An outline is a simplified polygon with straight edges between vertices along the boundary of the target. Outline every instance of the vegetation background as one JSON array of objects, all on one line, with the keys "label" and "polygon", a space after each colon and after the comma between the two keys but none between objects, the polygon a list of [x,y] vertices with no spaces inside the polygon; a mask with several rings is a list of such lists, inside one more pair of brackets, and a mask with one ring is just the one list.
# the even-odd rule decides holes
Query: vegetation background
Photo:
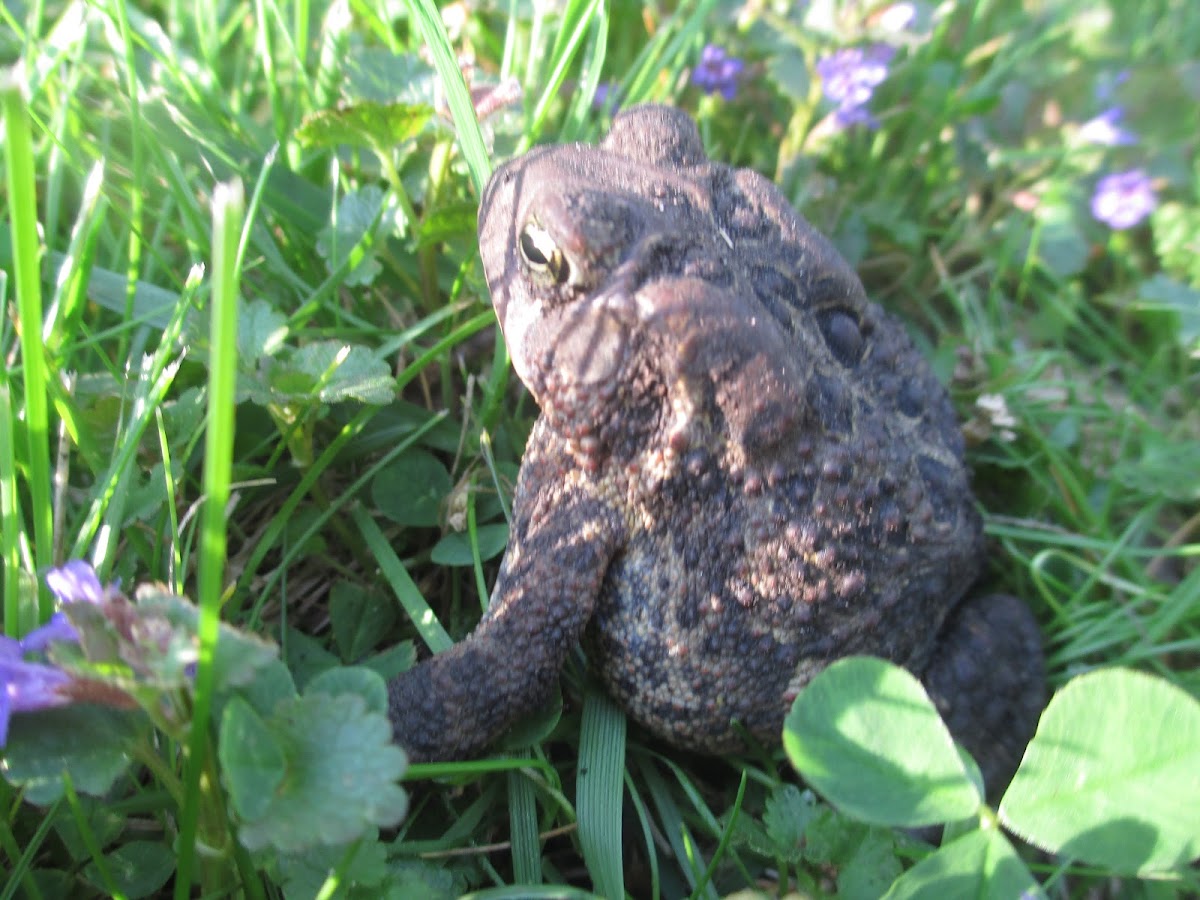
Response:
[{"label": "vegetation background", "polygon": [[[211,3],[9,2],[0,11],[6,188],[1,239],[0,520],[5,634],[15,640],[49,618],[55,595],[38,583],[65,560],[86,559],[100,579],[71,582],[84,593],[154,581],[202,604],[192,632],[211,647],[217,616],[277,643],[312,734],[333,705],[307,689],[355,664],[385,677],[472,628],[506,538],[505,510],[534,408],[509,371],[478,264],[474,212],[487,165],[544,141],[597,139],[618,106],[655,99],[692,111],[712,157],[766,172],[856,266],[873,297],[904,318],[959,405],[992,548],[988,585],[1028,598],[1044,626],[1051,686],[1100,667],[1131,665],[1196,695],[1200,626],[1200,5],[1180,0],[914,2],[450,3],[245,0]],[[197,870],[207,894],[449,896],[490,885],[494,896],[566,896],[614,860],[632,896],[726,893],[757,888],[874,897],[925,851],[914,837],[850,822],[795,788],[782,755],[733,761],[681,757],[631,731],[616,798],[576,794],[576,759],[603,759],[612,719],[588,714],[583,662],[575,658],[564,677],[562,711],[530,726],[487,762],[410,768],[405,824],[386,803],[365,839],[337,842],[339,809],[371,799],[329,789],[297,816],[329,830],[317,850],[249,825],[264,784],[202,766],[221,749],[206,724],[240,715],[219,689],[226,671],[203,664],[172,716],[152,692],[155,722],[97,798],[68,779],[42,796],[5,761],[2,896],[185,895]],[[1026,849],[1025,857],[1055,896],[1174,896],[1200,890],[1186,866],[1157,881],[1124,881]],[[363,739],[341,774],[383,757],[367,701],[349,734]],[[72,741],[102,745],[104,725],[92,720]],[[436,72],[461,69],[470,100]],[[235,839],[194,854],[194,835]],[[30,713],[12,718],[14,742],[30,727]],[[0,671],[13,692],[30,669]],[[618,828],[596,837],[589,814]],[[187,616],[162,600],[173,628]],[[244,737],[259,721],[241,712]]]}]

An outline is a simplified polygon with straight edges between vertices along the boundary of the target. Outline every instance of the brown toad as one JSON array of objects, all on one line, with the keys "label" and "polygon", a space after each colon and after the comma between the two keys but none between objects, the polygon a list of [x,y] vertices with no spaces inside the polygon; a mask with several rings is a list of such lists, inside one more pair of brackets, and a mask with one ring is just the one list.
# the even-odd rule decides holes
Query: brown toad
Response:
[{"label": "brown toad", "polygon": [[962,441],[950,400],[900,325],[869,300],[849,264],[758,174],[709,161],[691,119],[671,107],[641,106],[620,114],[602,144],[541,147],[499,168],[483,194],[478,231],[488,285],[516,370],[543,410],[527,444],[514,502],[511,538],[486,615],[472,636],[391,682],[390,703],[397,739],[418,761],[475,755],[551,693],[569,649],[581,638],[594,671],[635,721],[680,747],[721,754],[743,747],[743,732],[777,744],[783,719],[798,690],[830,661],[854,653],[892,659],[920,676],[991,783],[1011,773],[1042,705],[1041,649],[1036,624],[1024,604],[1006,597],[961,600],[982,567],[981,525],[962,460]]}]

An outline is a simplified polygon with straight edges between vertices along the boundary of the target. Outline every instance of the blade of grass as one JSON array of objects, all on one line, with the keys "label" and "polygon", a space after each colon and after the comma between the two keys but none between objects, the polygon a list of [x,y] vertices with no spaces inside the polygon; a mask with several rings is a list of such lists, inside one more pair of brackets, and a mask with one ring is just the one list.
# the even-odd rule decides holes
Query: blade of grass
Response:
[{"label": "blade of grass", "polygon": [[[4,634],[15,639],[37,625],[33,605],[21,603],[22,593],[20,589],[22,574],[20,544],[24,529],[18,506],[17,475],[14,441],[14,423],[10,389],[4,372],[0,369],[0,540],[4,571],[4,617],[3,622]],[[22,616],[28,606],[28,617]]]},{"label": "blade of grass", "polygon": [[601,0],[590,0],[587,6],[577,13],[577,18],[570,17],[569,13],[579,9],[579,4],[573,4],[564,19],[563,28],[558,34],[552,59],[551,73],[528,121],[525,134],[520,146],[521,150],[527,149],[540,135],[551,105],[566,78],[568,70],[590,29],[597,14],[603,7]]},{"label": "blade of grass", "polygon": [[352,518],[377,561],[385,577],[410,618],[428,647],[435,654],[448,649],[453,645],[453,641],[438,620],[387,539],[365,509],[359,504],[351,509]]},{"label": "blade of grass", "polygon": [[578,768],[577,805],[579,836],[585,863],[598,893],[604,897],[624,897],[624,872],[622,848],[622,807],[626,728],[625,713],[602,691],[591,687],[585,694],[580,737]]},{"label": "blade of grass", "polygon": [[[236,383],[237,311],[239,272],[236,260],[244,213],[244,199],[240,181],[219,184],[213,194],[213,255],[210,371],[208,385],[208,411],[203,478],[205,502],[202,517],[198,566],[199,650],[194,685],[194,707],[184,772],[184,802],[181,814],[175,894],[177,900],[184,900],[191,894],[192,870],[202,796],[201,775],[206,769],[214,678],[213,659],[218,632],[227,548],[225,510],[230,496]],[[210,872],[202,873],[206,883]],[[213,783],[208,790],[218,790]]]},{"label": "blade of grass", "polygon": [[[59,806],[62,802],[61,798],[43,812],[39,826],[32,836],[23,836],[27,842],[23,851],[18,844],[9,822],[0,816],[0,846],[8,859],[7,878],[0,895],[0,900],[9,900],[16,895],[19,888],[23,888],[30,900],[42,900],[43,895],[31,873],[33,861],[43,849],[46,840],[56,819]],[[0,808],[12,809],[14,789],[0,778]]]},{"label": "blade of grass", "polygon": [[[514,771],[506,775],[509,803],[509,818],[514,880],[518,883],[530,885],[542,882],[541,867],[541,855],[535,794],[533,784],[524,772]],[[514,756],[531,757],[531,750],[526,749],[515,752]]]},{"label": "blade of grass", "polygon": [[[48,376],[42,333],[42,303],[39,266],[40,244],[37,229],[37,201],[31,128],[24,86],[24,66],[19,64],[0,75],[0,93],[4,114],[7,181],[15,270],[15,289],[20,325],[20,338],[23,379],[28,481],[34,542],[33,551],[35,565],[38,570],[49,568],[53,562],[50,444],[47,388]],[[48,590],[38,587],[38,621],[48,620],[54,608]]]},{"label": "blade of grass", "polygon": [[481,193],[492,169],[472,101],[443,25],[440,14],[431,0],[407,0],[407,4],[430,51],[447,97],[447,101],[457,132],[460,145],[477,193]]}]

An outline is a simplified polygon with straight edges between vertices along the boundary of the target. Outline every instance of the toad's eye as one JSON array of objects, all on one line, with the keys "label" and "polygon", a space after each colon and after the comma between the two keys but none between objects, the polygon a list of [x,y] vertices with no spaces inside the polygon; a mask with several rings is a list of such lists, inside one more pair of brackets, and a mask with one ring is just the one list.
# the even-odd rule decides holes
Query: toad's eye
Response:
[{"label": "toad's eye", "polygon": [[529,221],[523,228],[519,237],[519,248],[525,264],[535,273],[548,275],[557,285],[566,283],[570,274],[570,266],[565,256],[548,231],[535,222]]}]

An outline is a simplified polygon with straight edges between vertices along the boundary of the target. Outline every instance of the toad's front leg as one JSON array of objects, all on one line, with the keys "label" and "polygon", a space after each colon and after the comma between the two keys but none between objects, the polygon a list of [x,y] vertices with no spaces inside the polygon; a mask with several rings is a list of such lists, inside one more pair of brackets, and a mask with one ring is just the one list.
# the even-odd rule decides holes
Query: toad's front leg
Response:
[{"label": "toad's front leg", "polygon": [[518,486],[512,536],[486,613],[475,631],[460,643],[420,664],[389,683],[389,710],[397,742],[406,749],[413,761],[462,759],[480,754],[519,718],[537,709],[550,696],[570,648],[575,645],[591,617],[607,566],[620,545],[620,520],[605,504],[592,497],[551,487],[531,493]]}]

